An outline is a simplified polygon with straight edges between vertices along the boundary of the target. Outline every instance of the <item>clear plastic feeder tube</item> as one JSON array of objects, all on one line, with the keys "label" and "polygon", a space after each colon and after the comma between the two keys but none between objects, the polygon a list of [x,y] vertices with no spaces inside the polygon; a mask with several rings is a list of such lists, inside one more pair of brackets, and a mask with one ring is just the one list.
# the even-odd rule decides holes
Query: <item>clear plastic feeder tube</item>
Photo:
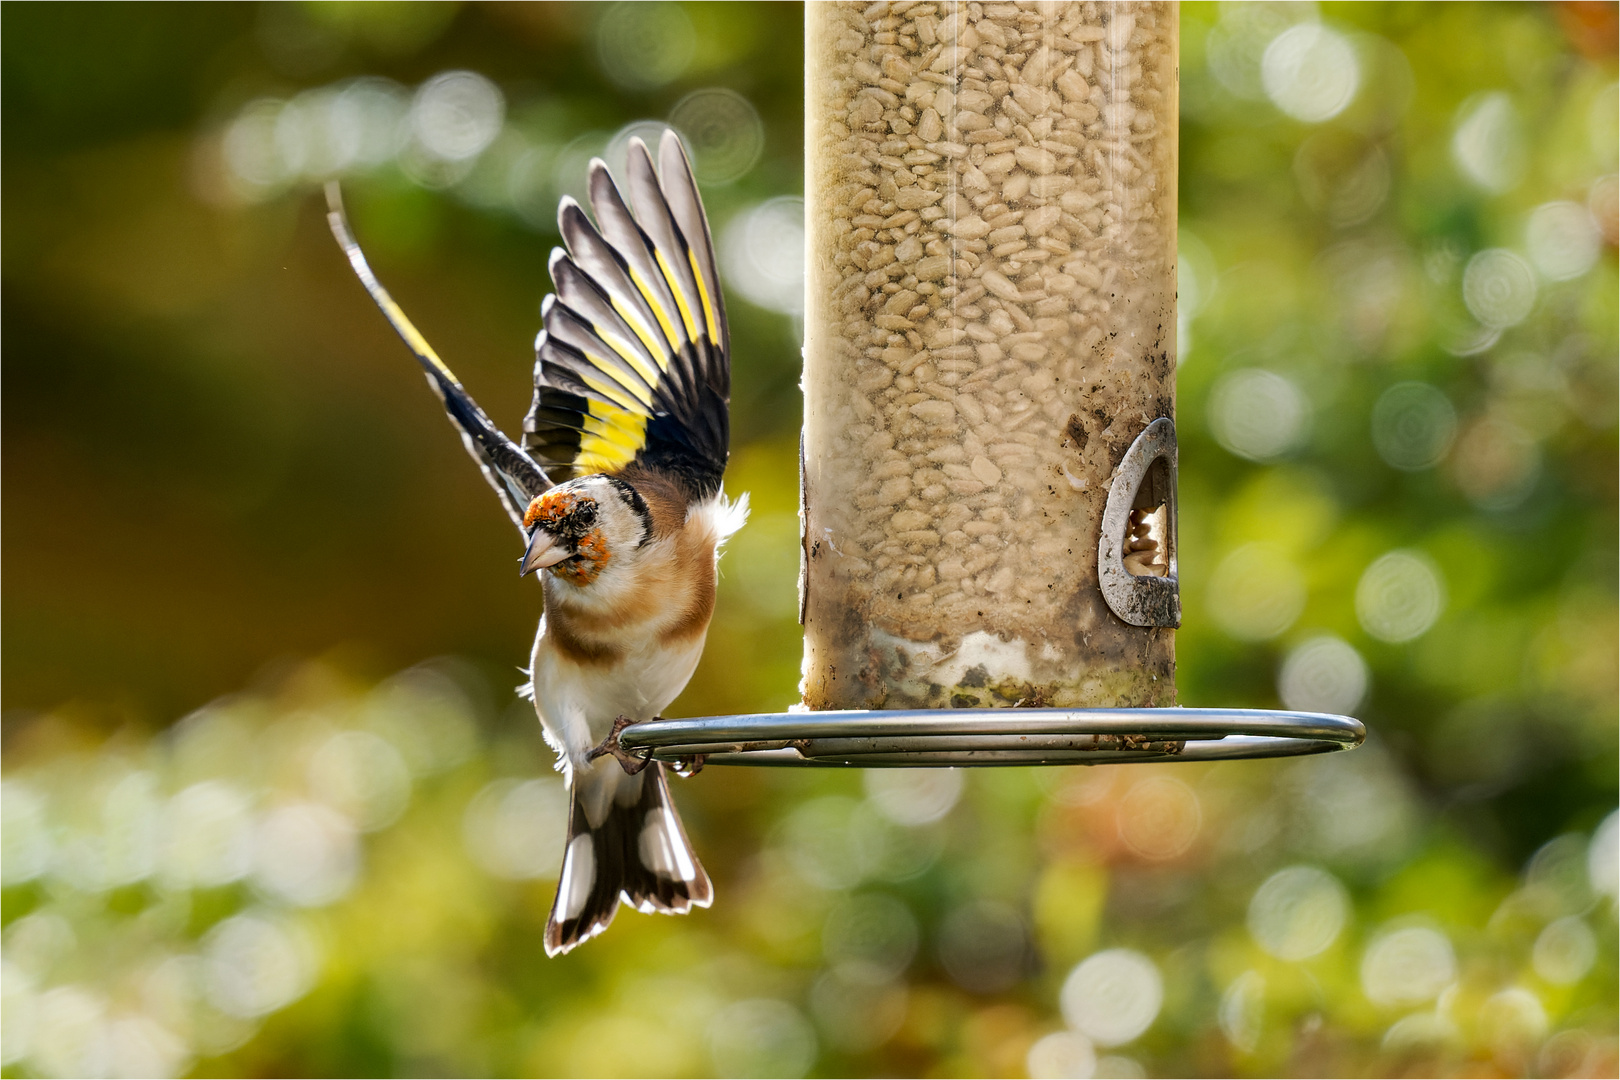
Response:
[{"label": "clear plastic feeder tube", "polygon": [[[1098,537],[1113,472],[1150,421],[1174,415],[1178,17],[1175,3],[934,2],[807,4],[808,298],[806,325],[804,700],[812,708],[936,708],[1002,706],[1146,706],[1175,704],[1173,629],[1127,625],[1110,611],[1098,587]],[[1165,511],[1146,506],[1132,513],[1126,566],[1133,575],[1165,573]]]}]

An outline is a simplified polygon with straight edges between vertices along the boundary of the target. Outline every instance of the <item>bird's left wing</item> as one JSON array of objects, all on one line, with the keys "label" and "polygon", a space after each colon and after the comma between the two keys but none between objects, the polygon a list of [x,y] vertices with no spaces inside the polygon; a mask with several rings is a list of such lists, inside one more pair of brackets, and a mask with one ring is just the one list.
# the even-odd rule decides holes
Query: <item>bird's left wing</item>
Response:
[{"label": "bird's left wing", "polygon": [[466,449],[476,461],[520,531],[528,535],[522,518],[531,501],[552,486],[544,470],[498,428],[467,393],[461,384],[377,280],[348,225],[336,181],[327,185],[330,227],[367,292],[422,366],[430,384],[460,432]]},{"label": "bird's left wing", "polygon": [[544,328],[537,341],[536,394],[525,427],[525,446],[557,477],[616,472],[635,462],[679,479],[698,498],[718,493],[728,456],[730,368],[727,325],[711,238],[696,183],[678,137],[668,130],[659,142],[657,168],[641,139],[630,140],[627,167],[628,205],[601,160],[590,163],[589,190],[595,225],[572,198],[564,198],[559,217],[566,250],[554,251],[550,264],[556,295],[547,297],[542,308]]}]

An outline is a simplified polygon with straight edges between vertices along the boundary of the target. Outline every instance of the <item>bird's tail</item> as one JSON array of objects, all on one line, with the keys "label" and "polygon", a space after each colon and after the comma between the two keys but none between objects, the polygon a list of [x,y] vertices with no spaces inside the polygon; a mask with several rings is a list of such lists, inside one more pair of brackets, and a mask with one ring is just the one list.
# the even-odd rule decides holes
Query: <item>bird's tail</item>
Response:
[{"label": "bird's tail", "polygon": [[682,915],[694,906],[707,907],[713,899],[711,882],[691,847],[667,787],[663,766],[655,761],[636,776],[625,775],[616,759],[602,758],[574,772],[571,786],[569,835],[556,896],[544,936],[547,955],[562,954],[604,930],[613,920],[621,900],[640,911]]}]

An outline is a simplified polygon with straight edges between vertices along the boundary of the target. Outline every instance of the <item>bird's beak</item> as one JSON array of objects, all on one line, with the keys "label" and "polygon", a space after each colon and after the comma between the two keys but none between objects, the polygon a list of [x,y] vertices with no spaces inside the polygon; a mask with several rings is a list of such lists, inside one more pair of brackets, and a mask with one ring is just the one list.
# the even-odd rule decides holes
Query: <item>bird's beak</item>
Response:
[{"label": "bird's beak", "polygon": [[534,571],[550,567],[571,556],[571,552],[563,545],[558,543],[555,537],[543,528],[536,528],[523,558],[520,563],[520,576],[524,576]]}]

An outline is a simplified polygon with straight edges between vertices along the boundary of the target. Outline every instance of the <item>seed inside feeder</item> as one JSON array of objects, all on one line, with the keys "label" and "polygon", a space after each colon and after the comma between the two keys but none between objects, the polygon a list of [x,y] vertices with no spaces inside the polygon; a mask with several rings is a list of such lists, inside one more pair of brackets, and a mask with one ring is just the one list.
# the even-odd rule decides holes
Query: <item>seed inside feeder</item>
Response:
[{"label": "seed inside feeder", "polygon": [[[1174,704],[1173,630],[1126,626],[1107,609],[1097,585],[1098,531],[1112,473],[1136,435],[1174,408],[1177,26],[1172,3],[821,3],[807,6],[810,290],[806,326],[805,702],[813,708]],[[1168,511],[1162,504],[1133,510],[1123,547],[1130,574],[1166,575]]]}]

